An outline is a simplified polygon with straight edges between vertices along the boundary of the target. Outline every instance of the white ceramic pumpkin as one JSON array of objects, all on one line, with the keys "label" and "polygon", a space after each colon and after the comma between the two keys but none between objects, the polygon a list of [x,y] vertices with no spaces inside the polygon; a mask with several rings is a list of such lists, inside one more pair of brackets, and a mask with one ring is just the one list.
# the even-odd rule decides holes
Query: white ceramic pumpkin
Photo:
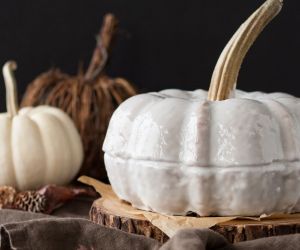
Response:
[{"label": "white ceramic pumpkin", "polygon": [[62,111],[56,108],[45,106],[40,106],[36,108],[26,108],[18,110],[16,92],[16,83],[12,72],[16,67],[16,62],[7,62],[3,68],[3,72],[6,86],[7,96],[7,113],[0,113],[0,185],[8,185],[16,187],[21,190],[38,188],[46,184],[56,184],[60,185],[69,183],[75,177],[79,170],[83,159],[83,151],[81,139],[71,119]]},{"label": "white ceramic pumpkin", "polygon": [[194,212],[202,216],[215,215],[227,216],[232,215],[252,216],[275,212],[300,212],[300,99],[287,94],[279,93],[267,94],[259,92],[248,93],[241,91],[233,91],[243,57],[265,25],[276,15],[281,8],[282,0],[268,0],[239,28],[224,50],[218,62],[213,75],[210,91],[198,90],[194,91],[168,90],[134,96],[122,104],[114,114],[111,120],[103,148],[105,152],[105,161],[110,181],[115,192],[121,199],[131,202],[135,207],[167,214],[185,215],[190,212]]}]

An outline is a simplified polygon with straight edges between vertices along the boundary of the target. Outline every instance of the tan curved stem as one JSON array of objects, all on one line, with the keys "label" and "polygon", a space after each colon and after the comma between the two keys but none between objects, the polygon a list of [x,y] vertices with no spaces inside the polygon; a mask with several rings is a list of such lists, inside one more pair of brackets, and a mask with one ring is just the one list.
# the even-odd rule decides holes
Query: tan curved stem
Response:
[{"label": "tan curved stem", "polygon": [[18,111],[17,93],[16,82],[13,71],[17,69],[17,65],[16,62],[12,61],[7,61],[3,67],[3,73],[6,89],[6,99],[7,111],[9,115],[13,117],[13,116],[17,115]]},{"label": "tan curved stem", "polygon": [[267,0],[264,4],[251,15],[240,27],[233,36],[224,49],[219,58],[214,70],[212,77],[208,94],[208,100],[215,101],[228,99],[235,88],[241,65],[246,54],[259,35],[266,26],[280,11],[284,0]]}]

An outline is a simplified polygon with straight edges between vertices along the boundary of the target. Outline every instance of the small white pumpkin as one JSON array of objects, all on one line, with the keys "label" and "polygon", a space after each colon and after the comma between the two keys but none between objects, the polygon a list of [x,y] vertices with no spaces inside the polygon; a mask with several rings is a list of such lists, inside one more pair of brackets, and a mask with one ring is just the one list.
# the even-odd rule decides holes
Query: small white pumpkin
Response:
[{"label": "small white pumpkin", "polygon": [[103,148],[109,179],[115,192],[120,198],[130,202],[136,207],[167,214],[186,214],[191,211],[203,216],[214,215],[228,216],[233,215],[251,216],[275,212],[300,212],[300,99],[281,93],[266,94],[258,92],[250,93],[239,91],[233,91],[243,57],[265,25],[280,11],[282,2],[278,0],[268,0],[240,27],[223,51],[214,72],[209,92],[202,90],[193,91],[170,90],[134,96],[123,103],[112,116]]},{"label": "small white pumpkin", "polygon": [[83,149],[81,139],[71,119],[64,112],[59,109],[47,106],[41,106],[34,108],[25,108],[18,110],[16,85],[13,72],[16,68],[16,62],[7,62],[3,68],[3,73],[6,85],[7,113],[0,113],[0,185],[9,185],[22,190],[38,188],[47,184],[56,184],[61,185],[69,183],[75,177],[79,170],[83,159]]}]

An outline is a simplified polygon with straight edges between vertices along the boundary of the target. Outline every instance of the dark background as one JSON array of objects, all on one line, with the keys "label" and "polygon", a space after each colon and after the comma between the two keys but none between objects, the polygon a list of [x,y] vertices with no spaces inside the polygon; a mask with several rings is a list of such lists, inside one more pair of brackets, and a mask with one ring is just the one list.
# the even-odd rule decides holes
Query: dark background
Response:
[{"label": "dark background", "polygon": [[[26,85],[40,73],[52,67],[58,67],[68,73],[77,73],[79,61],[83,61],[87,65],[95,43],[95,36],[101,24],[103,15],[108,12],[116,14],[120,21],[120,31],[113,51],[108,70],[112,76],[122,76],[133,82],[142,91],[154,91],[166,88],[179,88],[192,90],[198,88],[208,88],[212,71],[220,53],[227,42],[239,26],[263,1],[259,0],[229,0],[225,1],[217,0],[162,0],[158,1],[140,0],[89,0],[85,1],[63,0],[33,0],[28,1],[12,0],[1,2],[0,15],[0,62],[2,66],[7,59],[15,59],[18,63],[17,76],[20,96],[25,91]],[[300,96],[300,64],[299,60],[300,52],[300,2],[295,0],[285,0],[285,4],[281,13],[262,34],[250,51],[243,65],[238,82],[238,87],[245,90],[280,91]],[[2,77],[1,77],[0,92],[0,110],[4,111],[5,93]]]}]

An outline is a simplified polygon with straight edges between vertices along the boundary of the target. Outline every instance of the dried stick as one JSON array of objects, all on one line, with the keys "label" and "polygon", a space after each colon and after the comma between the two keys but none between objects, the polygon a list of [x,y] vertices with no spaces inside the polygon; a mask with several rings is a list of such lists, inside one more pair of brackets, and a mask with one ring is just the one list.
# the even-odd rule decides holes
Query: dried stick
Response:
[{"label": "dried stick", "polygon": [[100,32],[97,38],[97,44],[95,49],[89,66],[85,75],[85,79],[87,80],[91,80],[98,76],[101,73],[105,66],[106,62],[108,58],[108,52],[114,35],[116,30],[117,25],[117,21],[116,17],[112,14],[106,14],[104,17],[103,24]]}]

